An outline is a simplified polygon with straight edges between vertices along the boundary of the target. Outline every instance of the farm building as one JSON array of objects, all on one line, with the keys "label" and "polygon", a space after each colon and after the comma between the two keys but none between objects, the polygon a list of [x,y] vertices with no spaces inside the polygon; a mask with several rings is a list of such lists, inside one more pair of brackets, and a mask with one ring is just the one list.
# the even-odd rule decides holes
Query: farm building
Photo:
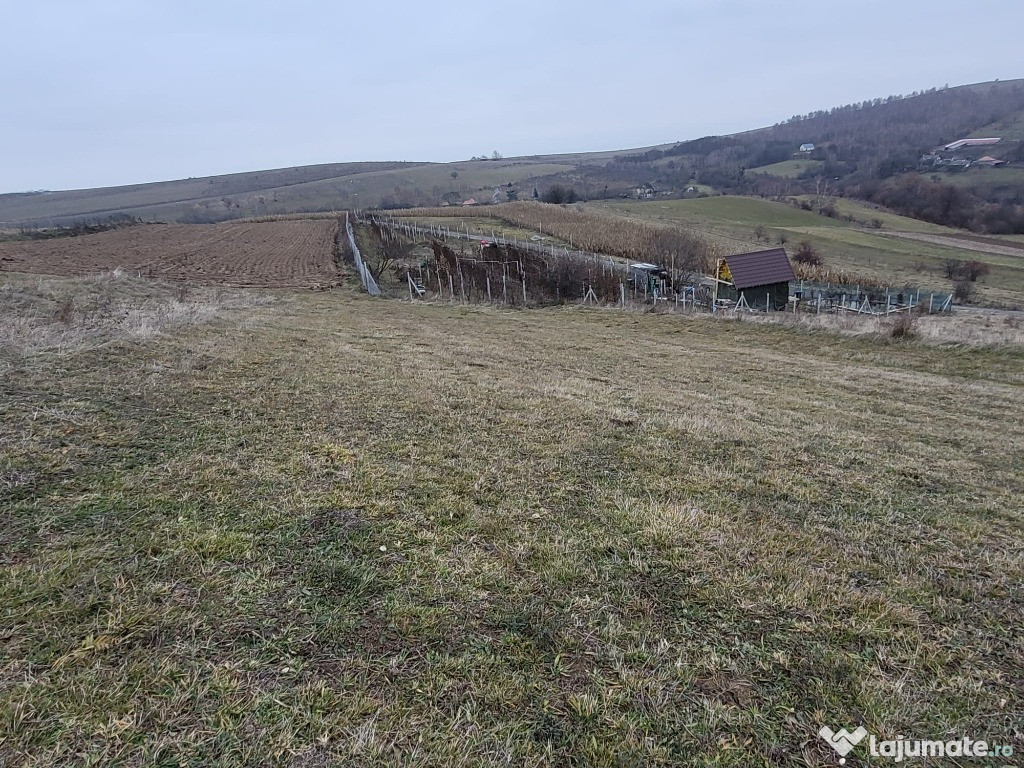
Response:
[{"label": "farm building", "polygon": [[988,166],[992,166],[992,167],[1004,164],[1005,161],[997,159],[993,157],[989,156],[985,156],[974,161],[974,165]]},{"label": "farm building", "polygon": [[636,199],[650,199],[654,197],[656,193],[655,189],[651,184],[647,183],[635,189],[635,195]]},{"label": "farm building", "polygon": [[805,143],[800,146],[799,151],[804,153],[813,152],[816,146],[812,143]]},{"label": "farm building", "polygon": [[768,307],[774,310],[785,310],[789,297],[789,283],[796,278],[784,248],[766,250],[733,255],[718,260],[715,298],[738,302],[742,297],[751,308]]},{"label": "farm building", "polygon": [[998,144],[1002,139],[998,137],[990,137],[986,138],[974,138],[960,139],[944,146],[943,150],[952,151],[966,147],[987,146]]}]

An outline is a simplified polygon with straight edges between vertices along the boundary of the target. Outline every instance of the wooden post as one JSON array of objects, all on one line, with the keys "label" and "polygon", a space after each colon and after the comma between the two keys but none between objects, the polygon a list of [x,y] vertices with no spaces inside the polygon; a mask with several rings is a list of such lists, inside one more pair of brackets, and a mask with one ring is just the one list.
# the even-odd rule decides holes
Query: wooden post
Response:
[{"label": "wooden post", "polygon": [[486,282],[488,301],[490,303],[492,299],[491,294],[491,290],[489,276],[486,277]]},{"label": "wooden post", "polygon": [[449,271],[448,277],[450,293],[450,301],[454,301],[453,277]]},{"label": "wooden post", "polygon": [[523,305],[525,308],[527,301],[527,291],[525,279],[525,275],[524,274],[522,281]]},{"label": "wooden post", "polygon": [[507,269],[503,269],[502,281],[503,293],[503,302],[507,304],[508,303],[507,292]]},{"label": "wooden post", "polygon": [[620,305],[625,309],[625,292],[624,283],[620,280]]},{"label": "wooden post", "polygon": [[932,313],[934,297],[934,293],[931,293],[929,297],[928,314]]},{"label": "wooden post", "polygon": [[820,291],[817,296],[817,301],[816,314],[820,315],[821,301],[821,296]]},{"label": "wooden post", "polygon": [[771,295],[770,291],[766,293],[766,312],[767,314],[770,310],[771,300]]}]

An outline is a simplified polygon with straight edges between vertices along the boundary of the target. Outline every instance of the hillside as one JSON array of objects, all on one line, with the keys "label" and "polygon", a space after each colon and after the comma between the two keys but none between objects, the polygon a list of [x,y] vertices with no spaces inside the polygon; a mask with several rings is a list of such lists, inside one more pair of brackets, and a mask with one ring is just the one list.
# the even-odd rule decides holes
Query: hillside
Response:
[{"label": "hillside", "polygon": [[[100,189],[0,195],[0,226],[54,225],[124,213],[149,221],[210,222],[233,218],[348,208],[391,208],[461,202],[469,197],[489,203],[496,188],[502,200],[509,194],[525,199],[536,188],[542,193],[558,184],[578,199],[603,199],[631,196],[639,185],[652,184],[655,196],[699,196],[718,193],[775,197],[805,194],[835,194],[866,199],[922,220],[996,234],[1024,231],[1024,79],[929,90],[907,96],[891,96],[794,117],[777,125],[726,136],[711,136],[645,149],[442,163],[356,163],[321,165]],[[1001,137],[999,144],[931,154],[933,150],[963,137]],[[998,168],[972,164],[987,155],[1002,163]],[[800,152],[801,145],[813,145],[813,150]]]}]

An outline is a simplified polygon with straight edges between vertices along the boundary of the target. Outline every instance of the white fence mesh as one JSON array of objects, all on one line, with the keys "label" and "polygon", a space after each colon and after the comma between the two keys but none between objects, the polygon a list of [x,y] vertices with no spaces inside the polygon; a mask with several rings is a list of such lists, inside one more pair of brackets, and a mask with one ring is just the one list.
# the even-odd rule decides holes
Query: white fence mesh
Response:
[{"label": "white fence mesh", "polygon": [[369,294],[373,296],[380,296],[381,293],[370,270],[363,260],[355,240],[354,233],[349,217],[348,213],[346,212],[345,226],[348,239],[362,284]]}]

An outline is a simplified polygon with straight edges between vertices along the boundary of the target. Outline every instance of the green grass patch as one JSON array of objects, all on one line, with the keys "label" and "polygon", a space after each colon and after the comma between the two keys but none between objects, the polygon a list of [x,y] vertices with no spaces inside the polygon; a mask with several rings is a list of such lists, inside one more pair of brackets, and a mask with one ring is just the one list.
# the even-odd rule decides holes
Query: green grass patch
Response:
[{"label": "green grass patch", "polygon": [[805,159],[792,159],[768,165],[747,169],[751,173],[764,174],[787,178],[796,178],[801,175],[808,172],[814,173],[820,171],[824,166],[824,162],[819,160]]}]

